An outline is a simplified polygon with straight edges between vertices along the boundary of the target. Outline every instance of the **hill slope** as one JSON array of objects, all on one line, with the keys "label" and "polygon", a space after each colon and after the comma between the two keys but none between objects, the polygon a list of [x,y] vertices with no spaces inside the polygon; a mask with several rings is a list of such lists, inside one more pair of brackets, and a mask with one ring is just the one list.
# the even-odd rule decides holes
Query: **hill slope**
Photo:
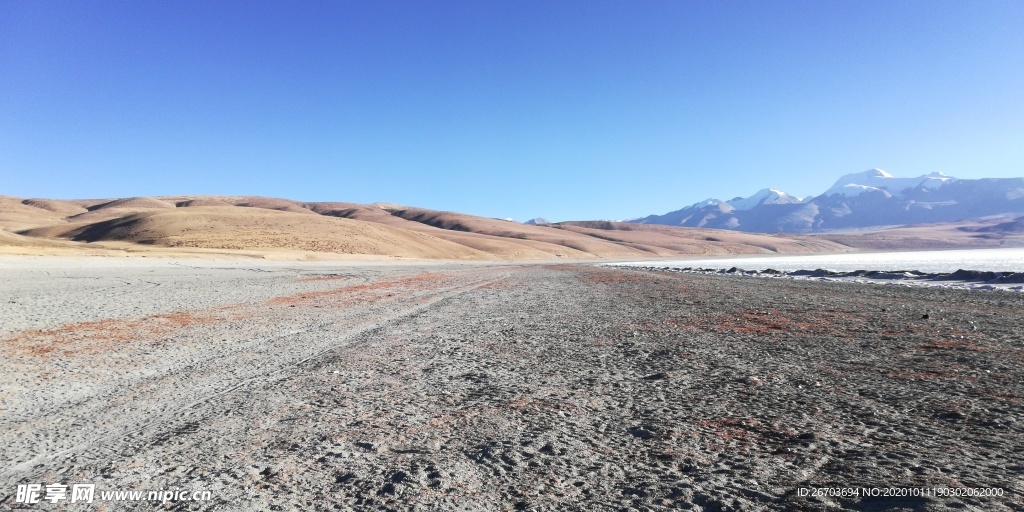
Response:
[{"label": "hill slope", "polygon": [[616,223],[565,223],[546,225],[530,225],[457,213],[386,204],[368,205],[339,202],[301,202],[275,198],[216,196],[171,196],[167,197],[83,200],[22,199],[0,196],[0,246],[7,252],[30,252],[43,249],[146,252],[201,251],[236,252],[249,256],[302,257],[339,255],[468,260],[641,259],[690,255],[835,252],[850,250],[845,244],[803,236],[780,236]]}]

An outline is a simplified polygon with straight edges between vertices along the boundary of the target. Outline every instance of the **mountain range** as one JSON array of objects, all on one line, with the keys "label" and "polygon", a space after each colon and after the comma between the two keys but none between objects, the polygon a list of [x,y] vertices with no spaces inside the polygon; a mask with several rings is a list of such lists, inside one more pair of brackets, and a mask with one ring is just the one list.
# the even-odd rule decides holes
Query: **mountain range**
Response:
[{"label": "mountain range", "polygon": [[763,189],[749,197],[738,197],[728,200],[710,199],[661,215],[653,215],[629,221],[634,223],[722,229],[763,233],[808,233],[954,221],[1024,211],[1024,178],[960,179],[937,172],[912,178],[895,177],[879,168],[843,176],[822,194],[801,199],[772,188]]},{"label": "mountain range", "polygon": [[694,255],[834,253],[861,250],[896,250],[1024,246],[1024,214],[1024,193],[1024,178],[960,180],[937,172],[914,178],[896,178],[879,169],[844,176],[820,196],[799,198],[769,187],[749,196],[727,200],[709,199],[674,212],[626,222],[596,221],[554,222],[539,217],[524,223],[387,203],[308,202],[258,196],[168,196],[70,200],[0,196],[0,254],[47,254],[220,256],[289,259],[358,258],[473,260],[544,260],[643,259]]},{"label": "mountain range", "polygon": [[210,255],[286,259],[316,259],[346,257],[390,259],[497,260],[513,261],[528,260],[640,259],[698,254],[705,255],[840,252],[851,250],[853,242],[837,242],[812,236],[751,234],[716,230],[599,222],[572,222],[553,224],[535,218],[532,225],[499,219],[385,203],[307,202],[257,196],[168,196],[71,200],[0,196],[0,254],[62,254]]}]

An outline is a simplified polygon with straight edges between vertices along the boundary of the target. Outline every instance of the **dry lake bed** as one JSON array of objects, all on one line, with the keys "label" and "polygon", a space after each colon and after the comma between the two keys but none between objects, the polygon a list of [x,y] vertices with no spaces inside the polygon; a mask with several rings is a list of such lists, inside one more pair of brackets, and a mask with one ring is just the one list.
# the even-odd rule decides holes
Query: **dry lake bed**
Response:
[{"label": "dry lake bed", "polygon": [[[275,263],[101,258],[5,258],[0,263],[0,508],[111,510],[658,510],[1020,510],[1024,498],[1024,293],[916,288],[657,272],[586,265],[536,265]],[[74,485],[94,486],[93,502],[70,502]],[[142,499],[150,492],[175,492],[158,503]]]}]

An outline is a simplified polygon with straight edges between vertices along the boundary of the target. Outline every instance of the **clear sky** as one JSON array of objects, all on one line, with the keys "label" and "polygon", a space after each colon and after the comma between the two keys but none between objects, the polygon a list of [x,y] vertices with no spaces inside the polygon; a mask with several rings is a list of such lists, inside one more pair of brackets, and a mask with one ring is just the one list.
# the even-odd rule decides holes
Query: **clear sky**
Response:
[{"label": "clear sky", "polygon": [[712,196],[726,199],[772,186],[800,196],[821,193],[840,175],[880,167],[900,177],[940,171],[963,178],[1024,176],[1024,1],[974,1],[530,1],[122,1],[0,0],[0,194],[28,197],[87,198],[185,194],[265,195],[303,200],[382,201],[520,220],[620,219],[667,212]]}]

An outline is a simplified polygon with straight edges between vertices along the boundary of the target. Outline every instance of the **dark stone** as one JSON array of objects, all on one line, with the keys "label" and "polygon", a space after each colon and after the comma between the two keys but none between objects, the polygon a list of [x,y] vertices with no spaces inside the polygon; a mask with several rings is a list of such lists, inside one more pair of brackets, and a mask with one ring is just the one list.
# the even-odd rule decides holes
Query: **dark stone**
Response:
[{"label": "dark stone", "polygon": [[656,436],[659,429],[656,427],[645,425],[644,426],[632,427],[628,429],[629,433],[634,436],[643,439],[648,439],[652,438]]},{"label": "dark stone", "polygon": [[623,494],[636,496],[642,498],[646,497],[649,494],[645,491],[637,488],[628,487],[623,490]]}]

